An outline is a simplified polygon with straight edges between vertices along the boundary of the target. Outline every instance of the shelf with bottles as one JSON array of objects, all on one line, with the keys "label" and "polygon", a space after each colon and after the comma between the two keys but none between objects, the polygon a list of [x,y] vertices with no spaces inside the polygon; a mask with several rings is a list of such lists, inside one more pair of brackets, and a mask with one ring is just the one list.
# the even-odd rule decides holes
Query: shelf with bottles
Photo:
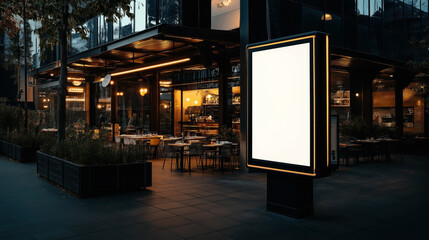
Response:
[{"label": "shelf with bottles", "polygon": [[220,123],[214,122],[179,122],[183,125],[183,130],[185,133],[189,132],[193,134],[202,135],[214,135],[218,134],[219,124]]},{"label": "shelf with bottles", "polygon": [[350,91],[348,90],[337,90],[333,92],[331,92],[331,106],[336,107],[350,107]]},{"label": "shelf with bottles", "polygon": [[404,107],[403,110],[403,126],[407,128],[413,128],[414,126],[414,107]]}]

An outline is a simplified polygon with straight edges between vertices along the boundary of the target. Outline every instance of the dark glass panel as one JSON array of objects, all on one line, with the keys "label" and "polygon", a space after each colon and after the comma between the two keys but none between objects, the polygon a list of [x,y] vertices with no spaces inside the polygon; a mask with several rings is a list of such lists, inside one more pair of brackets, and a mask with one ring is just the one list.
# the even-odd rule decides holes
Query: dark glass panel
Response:
[{"label": "dark glass panel", "polygon": [[393,31],[394,27],[395,13],[395,4],[394,0],[385,0],[384,3],[384,28],[388,30]]},{"label": "dark glass panel", "polygon": [[384,38],[383,40],[384,44],[383,43],[384,48],[383,55],[387,57],[394,58],[395,56],[394,36],[394,34],[388,31],[383,32]]},{"label": "dark glass panel", "polygon": [[[284,36],[296,34],[301,31],[301,17],[302,11],[301,9],[302,5],[291,1],[275,0],[277,1],[269,1],[269,6],[271,26],[271,34],[272,38],[276,38]],[[290,24],[284,24],[286,23],[292,23]]]},{"label": "dark glass panel", "polygon": [[368,26],[362,25],[363,24],[358,24],[358,33],[357,48],[358,50],[368,52],[369,46],[369,30]]},{"label": "dark glass panel", "polygon": [[357,25],[356,20],[345,18],[343,19],[344,23],[344,45],[346,48],[355,49],[356,49],[357,31]]},{"label": "dark glass panel", "polygon": [[383,20],[383,13],[384,15],[383,9],[382,0],[370,0],[370,20],[371,28],[373,27],[382,28]]},{"label": "dark glass panel", "polygon": [[316,8],[320,10],[324,10],[324,1],[322,0],[302,0],[302,3],[312,7],[312,8]]},{"label": "dark glass panel", "polygon": [[342,0],[326,0],[326,11],[331,13],[336,14],[340,16],[342,15]]},{"label": "dark glass panel", "polygon": [[325,21],[325,31],[329,33],[330,34],[331,42],[334,45],[339,46],[343,46],[343,41],[342,22],[342,18],[336,15],[332,14],[330,15],[332,20],[328,20],[329,18]]},{"label": "dark glass panel", "polygon": [[397,33],[402,33],[404,29],[403,30],[404,26],[403,22],[404,20],[404,15],[403,1],[399,0],[396,0],[395,3],[395,17],[394,22],[395,20],[395,25],[394,32]]},{"label": "dark glass panel", "polygon": [[344,8],[344,16],[351,18],[355,18],[357,13],[356,12],[356,0],[343,0]]},{"label": "dark glass panel", "polygon": [[321,17],[324,17],[324,12],[311,8],[304,6],[302,6],[302,32],[318,30],[323,31],[324,31],[324,22]]},{"label": "dark glass panel", "polygon": [[370,39],[370,49],[372,54],[381,55],[382,55],[383,47],[383,32],[381,28],[371,26]]},{"label": "dark glass panel", "polygon": [[148,0],[146,1],[147,9],[147,19],[146,23],[147,27],[151,27],[157,25],[158,23],[157,17],[157,13],[156,0]]},{"label": "dark glass panel", "polygon": [[162,23],[178,25],[180,24],[181,16],[181,9],[180,11],[181,0],[177,0],[173,1],[169,0],[158,0],[159,2],[159,22]]}]

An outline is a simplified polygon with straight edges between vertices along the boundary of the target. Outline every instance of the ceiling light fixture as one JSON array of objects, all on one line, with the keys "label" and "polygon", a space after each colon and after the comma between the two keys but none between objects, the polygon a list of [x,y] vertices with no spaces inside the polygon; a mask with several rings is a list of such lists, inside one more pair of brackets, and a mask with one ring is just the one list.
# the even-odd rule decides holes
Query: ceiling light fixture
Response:
[{"label": "ceiling light fixture", "polygon": [[139,92],[141,96],[145,96],[147,94],[148,90],[147,88],[141,88],[140,87]]},{"label": "ceiling light fixture", "polygon": [[220,8],[229,6],[231,4],[232,0],[227,0],[223,1],[217,4],[217,7]]},{"label": "ceiling light fixture", "polygon": [[326,14],[322,15],[321,20],[327,21],[331,21],[332,20],[332,16],[328,13],[324,13]]},{"label": "ceiling light fixture", "polygon": [[186,62],[192,60],[189,58],[183,58],[185,59],[181,59],[163,63],[153,65],[129,70],[124,71],[120,72],[112,73],[111,76],[118,76],[136,72],[148,70],[161,67],[167,66],[180,63]]},{"label": "ceiling light fixture", "polygon": [[84,81],[85,79],[86,78],[76,77],[67,77],[67,80]]}]

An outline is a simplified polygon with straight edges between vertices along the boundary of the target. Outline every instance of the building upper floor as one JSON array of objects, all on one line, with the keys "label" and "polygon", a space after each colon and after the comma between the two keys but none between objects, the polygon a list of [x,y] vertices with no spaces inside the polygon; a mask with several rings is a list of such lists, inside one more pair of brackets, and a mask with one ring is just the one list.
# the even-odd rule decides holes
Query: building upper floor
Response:
[{"label": "building upper floor", "polygon": [[[418,51],[409,44],[410,40],[422,38],[426,34],[424,30],[428,22],[428,0],[267,0],[262,8],[258,8],[246,13],[253,23],[263,25],[266,30],[255,34],[264,34],[266,39],[286,36],[316,30],[326,32],[330,34],[333,46],[376,55],[402,61],[419,58]],[[167,24],[225,30],[237,30],[240,26],[240,15],[244,14],[241,5],[253,3],[247,0],[131,0],[130,9],[134,16],[133,20],[126,16],[114,22],[107,22],[105,16],[100,15],[89,19],[85,24],[88,30],[86,38],[82,38],[78,32],[72,32],[70,38],[70,55],[76,54],[128,36],[160,24]],[[59,47],[45,48],[45,57],[41,58],[41,50],[39,38],[36,33],[32,33],[33,67],[38,68],[59,59]],[[33,23],[33,29],[37,28],[38,23]]]}]

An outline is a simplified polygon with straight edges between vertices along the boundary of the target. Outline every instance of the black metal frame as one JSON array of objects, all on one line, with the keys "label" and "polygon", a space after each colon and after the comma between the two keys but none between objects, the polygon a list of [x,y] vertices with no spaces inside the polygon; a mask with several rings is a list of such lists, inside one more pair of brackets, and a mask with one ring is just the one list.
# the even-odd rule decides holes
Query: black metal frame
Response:
[{"label": "black metal frame", "polygon": [[[248,86],[247,91],[247,117],[248,121],[247,132],[248,136],[247,141],[247,167],[276,171],[312,176],[322,176],[328,174],[329,158],[329,134],[330,128],[328,128],[329,124],[329,90],[329,45],[327,35],[319,32],[312,32],[251,44],[247,45],[247,82]],[[311,119],[310,124],[310,166],[305,166],[282,163],[253,158],[252,153],[252,96],[252,53],[259,51],[281,47],[294,45],[304,43],[310,43],[310,98],[310,115]]]}]

